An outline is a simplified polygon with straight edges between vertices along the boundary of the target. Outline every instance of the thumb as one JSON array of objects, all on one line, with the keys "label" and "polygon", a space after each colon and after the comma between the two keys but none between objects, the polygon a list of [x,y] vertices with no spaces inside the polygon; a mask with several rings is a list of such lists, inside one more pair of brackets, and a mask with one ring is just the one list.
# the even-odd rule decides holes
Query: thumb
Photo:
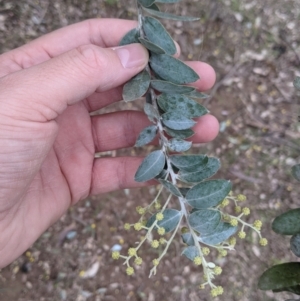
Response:
[{"label": "thumb", "polygon": [[[148,60],[148,53],[146,49],[139,44],[132,44],[121,47],[111,48],[103,48],[93,45],[84,45],[49,60],[43,63],[8,75],[0,80],[0,110],[5,109],[6,113],[11,116],[17,113],[22,120],[47,121],[56,118],[58,114],[61,114],[67,106],[74,104],[90,95],[96,91],[101,92],[106,91],[123,84],[135,75],[144,69]],[[9,107],[12,112],[6,112]],[[13,110],[16,105],[17,110]]]}]

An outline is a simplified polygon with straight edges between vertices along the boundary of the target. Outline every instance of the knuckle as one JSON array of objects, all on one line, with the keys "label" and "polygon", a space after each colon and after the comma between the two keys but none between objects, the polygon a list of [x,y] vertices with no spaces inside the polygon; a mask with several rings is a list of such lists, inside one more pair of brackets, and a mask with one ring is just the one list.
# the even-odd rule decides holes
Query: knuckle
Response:
[{"label": "knuckle", "polygon": [[84,45],[77,47],[75,50],[75,59],[78,61],[81,68],[84,69],[83,71],[87,70],[89,72],[99,71],[100,67],[102,69],[106,67],[108,61],[107,59],[104,51],[101,51],[101,48],[94,45]]}]

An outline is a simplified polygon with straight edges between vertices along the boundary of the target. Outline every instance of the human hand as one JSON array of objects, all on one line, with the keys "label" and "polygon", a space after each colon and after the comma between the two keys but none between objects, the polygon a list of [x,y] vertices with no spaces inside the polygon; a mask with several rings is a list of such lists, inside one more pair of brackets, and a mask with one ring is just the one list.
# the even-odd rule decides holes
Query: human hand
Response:
[{"label": "human hand", "polygon": [[[115,49],[123,35],[136,26],[136,22],[110,19],[101,19],[82,22],[56,31],[0,56],[0,253],[0,268],[5,266],[23,253],[41,234],[64,214],[70,206],[90,195],[102,194],[115,190],[146,185],[134,182],[134,175],[143,158],[136,157],[94,158],[95,152],[101,152],[133,146],[139,133],[149,122],[143,113],[135,111],[122,111],[90,117],[90,113],[122,99],[122,85],[143,69],[147,63],[148,53],[141,45],[135,44]],[[193,141],[198,142],[208,142],[216,136],[218,131],[218,122],[212,115],[206,115],[198,120]],[[199,91],[211,88],[215,80],[215,73],[211,67],[201,62],[188,62],[202,78],[193,84]]]}]

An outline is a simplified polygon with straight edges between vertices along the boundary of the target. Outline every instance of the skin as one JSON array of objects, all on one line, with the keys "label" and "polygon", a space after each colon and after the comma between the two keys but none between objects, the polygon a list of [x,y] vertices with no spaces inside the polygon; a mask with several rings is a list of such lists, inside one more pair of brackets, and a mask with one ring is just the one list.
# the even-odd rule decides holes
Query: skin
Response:
[{"label": "skin", "polygon": [[[146,66],[149,53],[140,45],[134,44],[121,48],[116,48],[123,35],[137,25],[132,21],[108,19],[98,19],[81,22],[53,32],[0,56],[0,254],[0,268],[6,266],[19,256],[38,239],[41,234],[54,223],[74,204],[90,195],[101,194],[120,189],[139,187],[145,184],[134,182],[134,175],[143,158],[138,157],[94,158],[95,152],[109,151],[133,146],[139,133],[149,122],[143,113],[135,111],[122,111],[91,117],[90,112],[103,108],[122,99],[122,85]],[[219,125],[215,117],[208,115],[197,120],[193,142],[202,143],[210,141],[216,137]],[[210,89],[215,81],[215,71],[208,65],[201,62],[187,62],[198,73],[201,79],[192,84],[201,91]]]}]

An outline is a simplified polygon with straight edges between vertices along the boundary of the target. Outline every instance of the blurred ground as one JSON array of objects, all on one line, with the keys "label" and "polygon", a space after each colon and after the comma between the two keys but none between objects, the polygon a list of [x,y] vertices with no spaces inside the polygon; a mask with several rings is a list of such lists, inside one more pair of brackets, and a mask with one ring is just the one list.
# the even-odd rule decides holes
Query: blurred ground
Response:
[{"label": "blurred ground", "polygon": [[[269,266],[292,259],[297,260],[289,251],[289,239],[271,233],[270,225],[273,218],[287,209],[299,206],[299,185],[289,177],[291,166],[299,161],[300,137],[297,117],[299,113],[298,98],[292,86],[293,77],[300,74],[300,3],[296,0],[275,1],[241,0],[185,0],[170,9],[182,14],[201,16],[201,22],[186,24],[179,22],[164,22],[182,48],[182,58],[200,59],[213,65],[218,75],[217,83],[210,93],[211,97],[206,103],[211,112],[217,116],[221,123],[221,133],[215,141],[207,145],[195,146],[194,151],[219,156],[223,166],[218,176],[232,179],[235,193],[246,193],[252,212],[249,222],[259,218],[266,223],[262,234],[269,239],[269,246],[263,249],[258,246],[256,236],[249,233],[246,240],[238,243],[237,250],[220,262],[224,272],[216,282],[225,287],[225,294],[217,300],[259,301],[284,300],[293,295],[257,291],[256,278]],[[137,215],[132,213],[137,205],[147,204],[155,192],[154,188],[117,192],[85,200],[73,208],[42,236],[27,253],[0,272],[0,301],[56,301],[63,300],[90,301],[111,300],[154,301],[211,300],[210,295],[197,289],[201,274],[180,256],[181,242],[173,244],[169,255],[154,278],[148,280],[148,269],[156,252],[144,249],[144,264],[131,279],[127,277],[122,266],[112,261],[110,249],[117,244],[125,250],[137,240],[136,235],[123,231],[123,223],[137,220]],[[16,47],[41,35],[63,26],[89,18],[108,17],[135,19],[135,1],[101,0],[20,0],[0,0],[0,53]],[[88,279],[81,278],[82,272],[93,268],[97,273]],[[125,154],[135,154],[136,150],[129,149],[106,154],[114,156]],[[140,104],[133,104],[132,109],[140,108]]]}]

